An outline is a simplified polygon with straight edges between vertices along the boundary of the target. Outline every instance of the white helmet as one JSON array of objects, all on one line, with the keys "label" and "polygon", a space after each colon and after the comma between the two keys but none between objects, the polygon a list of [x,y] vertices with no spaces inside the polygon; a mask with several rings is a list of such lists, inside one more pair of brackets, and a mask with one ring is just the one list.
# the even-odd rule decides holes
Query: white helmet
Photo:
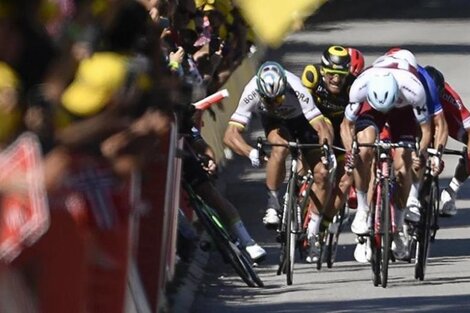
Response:
[{"label": "white helmet", "polygon": [[390,55],[398,59],[404,60],[404,61],[408,62],[408,64],[412,66],[416,69],[418,68],[418,64],[416,58],[412,52],[406,49],[402,49],[394,50],[392,48],[392,51],[390,51],[386,54],[389,55]]},{"label": "white helmet", "polygon": [[264,98],[273,99],[279,96],[284,95],[287,83],[287,79],[283,67],[279,64],[275,62],[269,61],[261,65],[256,77],[257,89],[260,95]]},{"label": "white helmet", "polygon": [[367,88],[367,100],[372,107],[376,110],[380,112],[385,113],[394,107],[395,103],[398,98],[399,91],[397,82],[391,73],[373,76],[369,81]]}]

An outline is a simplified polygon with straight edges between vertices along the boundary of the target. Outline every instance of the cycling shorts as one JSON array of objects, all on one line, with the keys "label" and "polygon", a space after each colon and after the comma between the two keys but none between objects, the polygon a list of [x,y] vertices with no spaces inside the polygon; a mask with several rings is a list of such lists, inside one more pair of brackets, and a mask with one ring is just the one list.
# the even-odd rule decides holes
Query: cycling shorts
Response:
[{"label": "cycling shorts", "polygon": [[389,129],[391,142],[397,142],[401,141],[408,142],[415,142],[418,132],[418,124],[415,118],[412,107],[408,106],[399,108],[395,108],[386,113],[382,113],[370,107],[369,103],[364,103],[358,118],[356,121],[356,132],[360,131],[372,125],[376,129],[376,133],[380,135],[387,122]]}]

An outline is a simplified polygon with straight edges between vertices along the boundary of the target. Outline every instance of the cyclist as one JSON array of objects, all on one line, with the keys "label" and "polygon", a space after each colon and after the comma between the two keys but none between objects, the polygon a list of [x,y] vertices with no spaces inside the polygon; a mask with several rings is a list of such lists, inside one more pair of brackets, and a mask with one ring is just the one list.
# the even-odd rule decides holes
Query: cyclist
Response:
[{"label": "cyclist", "polygon": [[[432,123],[434,139],[432,143],[434,147],[445,146],[448,138],[448,127],[444,116],[437,86],[432,78],[425,68],[419,65],[414,55],[409,50],[398,48],[393,48],[388,51],[386,55],[407,61],[416,71],[417,76],[423,85],[426,95],[426,104],[429,116],[432,116]],[[409,221],[416,222],[420,221],[420,211],[421,205],[418,198],[420,181],[423,174],[424,167],[419,171],[412,170],[412,182],[409,195],[407,201],[405,219]],[[433,170],[434,174],[437,175],[443,170],[443,162],[441,161],[438,167]]]},{"label": "cyclist", "polygon": [[[303,143],[317,143],[326,139],[331,145],[332,139],[332,134],[327,124],[309,92],[302,85],[300,78],[285,69],[280,64],[269,61],[261,65],[257,73],[245,87],[237,108],[231,117],[224,139],[225,144],[239,154],[249,158],[253,166],[258,167],[260,163],[259,151],[251,146],[244,140],[242,133],[249,122],[254,112],[260,113],[261,120],[268,142],[275,144],[286,143],[288,139],[297,139]],[[280,221],[280,208],[279,190],[286,173],[285,162],[288,155],[288,149],[283,147],[273,147],[267,163],[266,176],[266,183],[268,196],[267,207],[263,222],[268,227],[277,226]],[[305,156],[307,162],[314,174],[314,192],[321,206],[326,203],[330,190],[327,180],[329,175],[328,170],[320,160],[320,154],[310,150]]]},{"label": "cyclist", "polygon": [[[323,53],[319,64],[310,64],[305,67],[302,76],[302,84],[309,90],[322,114],[335,135],[333,143],[335,146],[342,147],[340,135],[340,126],[344,116],[344,111],[349,99],[349,88],[356,77],[362,70],[364,66],[364,58],[361,52],[352,48],[347,49],[341,46],[334,45],[327,48]],[[347,193],[353,181],[351,175],[345,175],[344,166],[345,159],[343,153],[336,153],[336,157],[338,162],[337,175],[337,180],[333,190],[330,202],[326,207],[321,219],[321,223],[325,228],[329,226],[334,217],[344,204]],[[307,258],[307,262],[315,262],[318,256],[318,250],[313,242],[318,234],[320,223],[320,218],[317,212],[311,212],[309,225],[308,229],[314,233],[308,234],[308,238],[311,238],[309,245],[309,252]],[[336,225],[331,225],[331,231],[335,231]]]},{"label": "cyclist", "polygon": [[183,162],[183,178],[193,187],[195,192],[210,206],[217,210],[225,224],[229,226],[229,229],[233,236],[239,240],[240,244],[248,253],[253,261],[261,261],[266,255],[266,251],[254,241],[248,232],[235,206],[222,195],[212,182],[217,172],[217,165],[215,161],[215,155],[212,149],[202,137],[198,128],[196,128],[188,113],[182,120],[181,133],[185,135],[186,139],[185,151],[188,152]]},{"label": "cyclist", "polygon": [[[420,151],[429,144],[431,136],[429,116],[426,107],[425,91],[422,84],[415,75],[414,67],[404,60],[388,56],[382,56],[375,61],[371,67],[367,69],[354,81],[349,94],[349,103],[345,111],[345,117],[341,126],[341,136],[348,154],[352,154],[351,150],[354,135],[362,143],[373,143],[387,121],[390,128],[391,138],[394,142],[414,142],[417,134],[416,120],[421,129]],[[416,163],[411,161],[418,159],[414,152],[404,149],[397,149],[394,154],[394,166],[397,177],[395,199],[395,209],[396,222],[399,232],[393,236],[392,250],[398,259],[405,258],[407,252],[405,235],[403,232],[404,210],[411,183],[411,167]],[[351,226],[353,232],[360,235],[368,233],[369,227],[367,222],[369,211],[367,192],[371,174],[371,165],[374,154],[371,148],[361,148],[357,157],[354,173],[354,182],[356,187],[358,206],[355,218]]]},{"label": "cyclist", "polygon": [[[458,141],[469,146],[470,142],[470,111],[465,107],[461,98],[455,90],[446,82],[443,74],[437,68],[430,66],[425,66],[427,71],[433,79],[438,89],[445,117],[449,130],[449,136]],[[470,168],[466,168],[464,160],[461,159],[455,169],[454,176],[448,186],[441,193],[441,204],[440,213],[444,216],[452,216],[457,213],[457,209],[455,205],[456,196],[458,191],[468,177],[470,172]],[[470,153],[467,157],[467,167],[470,163]]]}]

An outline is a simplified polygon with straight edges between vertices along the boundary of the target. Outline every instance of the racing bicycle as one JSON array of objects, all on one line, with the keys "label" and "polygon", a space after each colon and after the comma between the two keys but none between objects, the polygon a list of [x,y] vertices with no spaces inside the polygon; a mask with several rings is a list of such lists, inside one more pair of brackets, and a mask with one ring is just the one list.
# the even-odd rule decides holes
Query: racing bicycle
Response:
[{"label": "racing bicycle", "polygon": [[367,147],[375,149],[375,160],[374,164],[375,170],[375,175],[372,200],[371,205],[371,214],[370,218],[372,225],[369,235],[369,242],[371,250],[371,264],[373,276],[373,283],[375,287],[380,284],[383,288],[387,288],[388,278],[388,268],[390,260],[393,258],[391,251],[391,246],[393,235],[398,233],[396,222],[393,197],[396,180],[395,173],[393,167],[393,149],[400,148],[416,150],[416,143],[403,142],[393,143],[381,140],[377,140],[376,142],[371,144],[354,142],[353,146],[362,147]]},{"label": "racing bicycle", "polygon": [[[303,225],[305,212],[309,201],[307,196],[300,197],[301,191],[299,181],[303,178],[299,173],[302,151],[304,149],[316,149],[321,151],[323,155],[322,159],[324,163],[330,170],[330,176],[334,176],[335,167],[330,160],[334,159],[330,148],[326,141],[321,144],[303,144],[298,142],[290,141],[284,144],[273,144],[265,142],[262,138],[258,138],[257,143],[257,147],[260,151],[260,155],[264,154],[264,147],[282,146],[288,148],[291,155],[291,161],[286,193],[284,197],[284,201],[281,222],[278,228],[278,232],[280,236],[281,246],[277,275],[286,274],[287,285],[292,285],[294,268],[295,254],[296,248],[300,247],[299,242],[305,233]],[[311,186],[313,183],[313,178],[305,181],[303,186],[305,191],[310,195]]]}]

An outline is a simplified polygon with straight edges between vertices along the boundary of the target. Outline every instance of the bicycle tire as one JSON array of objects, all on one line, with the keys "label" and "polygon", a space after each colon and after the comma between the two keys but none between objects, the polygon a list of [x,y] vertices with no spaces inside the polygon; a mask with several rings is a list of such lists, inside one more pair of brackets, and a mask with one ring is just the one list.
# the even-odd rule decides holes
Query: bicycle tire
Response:
[{"label": "bicycle tire", "polygon": [[252,272],[254,272],[253,266],[250,260],[246,260],[246,258],[236,244],[232,241],[230,236],[218,218],[216,212],[191,191],[190,190],[189,195],[190,202],[199,220],[209,235],[225,262],[229,263],[242,280],[250,287],[256,287],[256,283],[252,278]]},{"label": "bicycle tire", "polygon": [[295,174],[289,181],[288,185],[287,194],[286,217],[286,253],[285,257],[286,263],[286,275],[287,285],[292,285],[293,281],[293,276],[295,256],[296,242],[295,225],[296,215],[295,208],[297,196],[296,198],[295,193]]},{"label": "bicycle tire", "polygon": [[240,250],[241,254],[241,259],[245,266],[251,278],[255,283],[258,287],[265,287],[264,283],[261,279],[256,271],[254,270],[252,262],[250,257],[246,251]]},{"label": "bicycle tire", "polygon": [[316,268],[317,270],[321,270],[326,251],[325,250],[325,243],[326,231],[328,230],[323,230],[319,232],[318,239],[316,242],[317,245],[318,243],[319,248],[318,255],[319,253],[318,258],[316,262]]},{"label": "bicycle tire", "polygon": [[386,288],[388,283],[388,268],[391,257],[391,239],[392,235],[391,214],[390,198],[389,187],[389,179],[385,178],[382,183],[382,187],[381,189],[382,195],[382,199],[381,204],[382,208],[381,213],[382,211],[382,247],[381,270],[381,284],[383,288]]},{"label": "bicycle tire", "polygon": [[329,233],[328,231],[328,236],[326,254],[326,259],[327,267],[331,269],[336,259],[337,250],[339,238],[340,232],[341,234],[342,227],[345,217],[345,206],[343,206],[340,211],[335,217],[332,222],[336,222],[339,218],[339,224],[336,233]]},{"label": "bicycle tire", "polygon": [[431,242],[434,242],[437,232],[439,229],[439,217],[440,211],[439,213],[440,201],[440,193],[439,182],[438,177],[434,177],[433,179],[432,188],[435,190],[433,191],[436,196],[434,198],[433,204],[432,233],[431,238]]},{"label": "bicycle tire", "polygon": [[381,284],[381,263],[382,251],[381,247],[382,243],[381,235],[380,231],[376,232],[375,224],[377,207],[380,203],[380,199],[378,197],[380,189],[380,185],[376,185],[374,199],[371,205],[372,210],[371,211],[371,218],[374,223],[372,229],[370,238],[369,243],[371,247],[371,261],[372,277],[373,285],[376,287]]},{"label": "bicycle tire", "polygon": [[417,255],[415,263],[415,279],[424,280],[425,272],[430,249],[431,238],[432,234],[432,224],[434,212],[435,198],[439,195],[435,192],[438,192],[434,185],[434,181],[430,178],[431,180],[423,184],[422,197],[424,204],[425,209],[422,213],[422,220],[420,227],[420,231],[418,235],[417,248]]}]

